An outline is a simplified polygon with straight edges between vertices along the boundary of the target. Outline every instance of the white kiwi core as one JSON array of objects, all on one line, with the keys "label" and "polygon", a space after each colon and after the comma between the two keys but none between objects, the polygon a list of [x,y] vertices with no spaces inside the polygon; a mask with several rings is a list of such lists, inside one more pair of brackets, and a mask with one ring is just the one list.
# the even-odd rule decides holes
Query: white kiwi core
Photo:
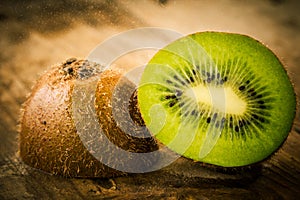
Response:
[{"label": "white kiwi core", "polygon": [[229,86],[221,87],[209,86],[202,84],[197,85],[197,86],[189,88],[185,90],[185,96],[186,96],[193,99],[197,102],[208,106],[214,109],[218,110],[227,114],[237,115],[241,115],[246,111],[247,107],[247,103],[237,95],[235,91]]}]

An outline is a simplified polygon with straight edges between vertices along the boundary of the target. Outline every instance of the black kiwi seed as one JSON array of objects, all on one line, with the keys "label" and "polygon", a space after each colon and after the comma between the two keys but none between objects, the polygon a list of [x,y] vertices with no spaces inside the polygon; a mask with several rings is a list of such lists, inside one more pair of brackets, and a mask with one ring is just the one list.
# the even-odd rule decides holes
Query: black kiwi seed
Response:
[{"label": "black kiwi seed", "polygon": [[169,107],[173,107],[176,103],[175,101],[172,101],[169,103]]},{"label": "black kiwi seed", "polygon": [[194,78],[192,77],[190,77],[190,82],[193,82],[191,83],[195,82]]},{"label": "black kiwi seed", "polygon": [[167,83],[171,84],[174,83],[170,80],[166,80]]},{"label": "black kiwi seed", "polygon": [[253,119],[258,119],[258,116],[255,114],[251,115],[255,118]]},{"label": "black kiwi seed", "polygon": [[248,90],[248,93],[250,93],[254,92],[254,89],[252,88]]},{"label": "black kiwi seed", "polygon": [[206,121],[208,123],[210,123],[211,119],[209,116]]},{"label": "black kiwi seed", "polygon": [[245,85],[244,87],[243,85],[239,87],[239,90],[242,91],[245,89]]},{"label": "black kiwi seed", "polygon": [[192,68],[192,72],[195,76],[196,75],[196,71],[193,69]]},{"label": "black kiwi seed", "polygon": [[176,96],[174,95],[168,95],[164,98],[169,99],[176,99]]},{"label": "black kiwi seed", "polygon": [[239,127],[237,126],[235,126],[235,131],[238,132],[239,132]]},{"label": "black kiwi seed", "polygon": [[264,109],[266,109],[266,106],[264,105],[260,105],[259,108]]}]

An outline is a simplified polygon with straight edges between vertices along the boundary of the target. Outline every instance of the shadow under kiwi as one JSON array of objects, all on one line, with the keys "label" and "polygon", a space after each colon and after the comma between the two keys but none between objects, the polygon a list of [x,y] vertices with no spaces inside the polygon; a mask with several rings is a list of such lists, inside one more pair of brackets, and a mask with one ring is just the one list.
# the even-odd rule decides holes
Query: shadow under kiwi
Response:
[{"label": "shadow under kiwi", "polygon": [[[167,188],[180,188],[184,187],[191,188],[221,188],[225,187],[244,188],[250,185],[254,182],[260,177],[262,173],[263,165],[260,163],[249,166],[242,167],[226,168],[198,162],[195,162],[189,159],[181,157],[170,165],[160,170],[142,174],[129,174],[125,177],[118,178],[118,183],[134,186],[140,186],[138,185],[149,186],[160,185]],[[98,182],[97,180],[94,181]]]}]

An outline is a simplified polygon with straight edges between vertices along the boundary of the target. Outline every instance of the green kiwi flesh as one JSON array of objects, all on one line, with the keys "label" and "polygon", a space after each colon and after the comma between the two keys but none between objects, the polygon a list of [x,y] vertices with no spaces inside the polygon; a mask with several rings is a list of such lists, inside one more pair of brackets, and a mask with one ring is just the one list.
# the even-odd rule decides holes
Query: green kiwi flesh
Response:
[{"label": "green kiwi flesh", "polygon": [[[106,166],[93,156],[88,150],[83,143],[77,132],[72,111],[72,97],[76,81],[85,80],[100,74],[100,78],[97,84],[95,102],[95,109],[102,129],[108,139],[118,146],[128,151],[135,152],[149,152],[157,149],[157,146],[153,138],[140,138],[130,137],[119,128],[112,114],[112,92],[118,86],[119,97],[135,90],[135,85],[126,78],[120,78],[123,76],[118,71],[106,70],[103,73],[101,66],[95,63],[85,60],[69,59],[65,62],[55,66],[42,75],[33,88],[31,93],[24,104],[20,123],[19,146],[21,159],[30,166],[52,174],[68,177],[112,177],[124,175],[125,173]],[[129,110],[134,119],[141,121],[139,112],[132,111],[137,102],[132,99],[129,104]],[[118,114],[123,115],[124,105],[128,105],[124,103],[127,99],[119,98],[119,104],[120,108],[116,108]],[[87,131],[82,134],[91,134]],[[106,153],[111,152],[108,148]],[[100,145],[102,141],[98,141]]]},{"label": "green kiwi flesh", "polygon": [[247,36],[238,34],[217,32],[203,32],[189,35],[175,41],[156,53],[147,65],[142,75],[138,91],[138,102],[141,113],[146,125],[158,140],[179,154],[198,161],[225,167],[233,167],[249,165],[261,161],[269,156],[280,147],[287,137],[292,125],[295,114],[296,100],[293,87],[283,66],[273,52],[256,40]]}]

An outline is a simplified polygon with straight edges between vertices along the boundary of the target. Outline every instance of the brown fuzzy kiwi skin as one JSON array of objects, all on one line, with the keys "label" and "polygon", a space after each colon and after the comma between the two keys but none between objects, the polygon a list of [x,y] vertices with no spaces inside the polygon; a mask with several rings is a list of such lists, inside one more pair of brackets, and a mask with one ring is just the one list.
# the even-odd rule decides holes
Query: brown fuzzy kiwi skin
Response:
[{"label": "brown fuzzy kiwi skin", "polygon": [[[76,79],[87,78],[98,73],[99,66],[86,60],[68,59],[65,63],[54,66],[39,79],[35,85],[23,106],[19,129],[19,154],[25,164],[51,174],[67,177],[86,177],[90,178],[103,177],[112,177],[124,175],[127,173],[110,168],[99,161],[86,149],[76,131],[72,115],[72,93]],[[101,97],[96,99],[96,112],[106,114],[99,116],[99,122],[104,130],[109,139],[112,139],[114,143],[126,149],[139,152],[140,151],[144,152],[151,151],[156,148],[156,144],[154,140],[146,141],[142,146],[136,145],[131,145],[136,140],[124,141],[125,137],[119,137],[119,135],[125,135],[118,127],[112,119],[111,108],[106,105],[111,105],[111,98],[105,93],[112,90],[122,76],[116,72],[106,71],[98,83],[96,96]],[[120,87],[126,91],[126,87],[131,84],[128,80],[123,79],[126,83]],[[102,98],[103,94],[107,95],[107,98]]]},{"label": "brown fuzzy kiwi skin", "polygon": [[[148,130],[143,129],[139,130],[144,126],[138,107],[137,109],[137,102],[135,85],[115,70],[106,70],[101,75],[101,82],[97,85],[96,94],[96,106],[97,114],[99,117],[99,121],[102,129],[110,141],[128,152],[143,153],[152,152],[158,150],[156,142]],[[122,120],[117,123],[114,118],[112,105],[115,105],[114,110]],[[138,137],[127,134],[133,131],[135,131]],[[136,127],[132,127],[129,123],[130,119]],[[110,132],[114,132],[118,134],[110,134]],[[103,122],[111,122],[109,123],[101,123]]]}]

